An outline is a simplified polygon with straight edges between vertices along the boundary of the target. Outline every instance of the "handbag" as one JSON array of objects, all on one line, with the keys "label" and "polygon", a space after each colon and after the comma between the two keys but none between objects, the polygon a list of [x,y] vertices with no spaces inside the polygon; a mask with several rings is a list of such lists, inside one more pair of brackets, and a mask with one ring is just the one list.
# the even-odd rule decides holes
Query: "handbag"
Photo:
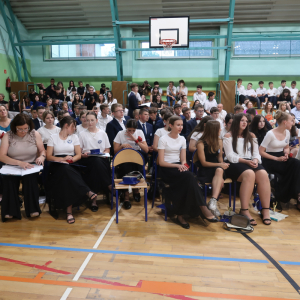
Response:
[{"label": "handbag", "polygon": [[230,223],[228,222],[224,222],[223,227],[226,230],[238,233],[250,233],[254,231],[254,229],[252,225],[250,224],[250,220],[247,216],[239,214],[232,215]]}]

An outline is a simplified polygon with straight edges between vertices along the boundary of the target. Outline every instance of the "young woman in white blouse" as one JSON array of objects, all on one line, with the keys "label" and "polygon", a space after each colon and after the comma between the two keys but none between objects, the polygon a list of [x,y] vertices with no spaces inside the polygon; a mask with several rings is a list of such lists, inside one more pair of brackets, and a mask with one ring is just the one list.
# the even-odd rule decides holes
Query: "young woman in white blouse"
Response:
[{"label": "young woman in white blouse", "polygon": [[[103,130],[96,128],[97,122],[97,115],[93,112],[88,112],[86,116],[88,127],[86,131],[80,133],[79,136],[80,145],[82,154],[81,155],[81,159],[78,163],[87,167],[83,171],[83,177],[85,181],[94,192],[98,193],[102,190],[106,192],[111,190],[111,171],[109,161],[109,159],[105,157],[89,156],[91,150],[98,149],[100,150],[100,153],[110,153],[110,145],[107,134]],[[91,210],[94,212],[98,211],[98,207],[96,203],[96,198],[94,198],[91,204]]]},{"label": "young woman in white blouse", "polygon": [[183,122],[180,116],[172,116],[170,119],[169,125],[171,129],[170,133],[163,136],[159,139],[158,148],[158,152],[159,170],[162,180],[170,186],[165,193],[166,203],[172,203],[172,210],[177,216],[176,222],[184,228],[189,229],[190,227],[188,223],[184,220],[183,215],[189,215],[193,217],[201,216],[203,218],[211,222],[219,222],[208,209],[207,207],[201,190],[196,179],[192,173],[188,171],[188,167],[186,165],[186,139],[180,135],[183,128]]},{"label": "young woman in white blouse", "polygon": [[68,116],[60,120],[61,130],[58,134],[50,136],[47,147],[47,160],[52,162],[49,169],[50,173],[48,183],[51,188],[51,197],[54,201],[56,208],[62,208],[67,210],[67,222],[71,224],[75,223],[75,219],[72,214],[72,206],[77,206],[83,203],[86,199],[86,197],[93,201],[97,196],[84,181],[80,173],[81,167],[74,163],[81,159],[81,152],[80,143],[78,137],[74,134],[76,126],[76,122],[72,117]]},{"label": "young woman in white blouse", "polygon": [[80,112],[80,121],[82,122],[81,124],[76,126],[76,133],[79,137],[79,135],[82,131],[86,131],[88,128],[88,124],[87,120],[86,115],[88,111],[86,110],[84,110]]},{"label": "young woman in white blouse", "polygon": [[47,149],[47,144],[49,139],[51,135],[59,133],[61,129],[58,127],[54,125],[55,116],[54,116],[53,112],[49,111],[45,111],[43,114],[42,119],[45,124],[43,127],[41,127],[37,130],[40,134],[42,138],[42,139],[45,149]]},{"label": "young woman in white blouse", "polygon": [[184,80],[180,80],[179,82],[179,86],[177,87],[176,92],[178,99],[180,99],[182,95],[186,95],[187,97],[188,93],[188,89],[185,85],[185,84]]},{"label": "young woman in white blouse", "polygon": [[157,152],[158,150],[158,143],[160,138],[165,135],[169,133],[170,132],[169,123],[170,118],[173,116],[170,112],[168,112],[164,114],[163,119],[164,127],[162,128],[157,129],[154,136],[153,143],[153,150]]},{"label": "young woman in white blouse", "polygon": [[[147,158],[148,148],[143,131],[137,128],[137,121],[131,119],[127,121],[125,130],[119,131],[114,140],[114,153],[118,153],[121,149],[128,148],[133,149],[139,151],[143,155],[145,163],[147,162]],[[125,163],[118,166],[117,170],[117,177],[121,178],[130,172],[134,171],[138,171],[142,173],[142,166],[132,163]],[[124,207],[126,209],[131,209],[131,204],[129,200],[129,195],[128,191],[125,192]],[[140,202],[140,195],[138,189],[133,189],[133,197],[136,202]]]},{"label": "young woman in white blouse", "polygon": [[196,144],[201,137],[204,131],[205,126],[208,121],[212,120],[214,119],[210,116],[204,116],[201,121],[196,125],[194,129],[188,137],[187,139],[189,142],[189,150],[192,154],[197,149],[196,146]]},{"label": "young woman in white blouse", "polygon": [[297,199],[297,208],[300,209],[300,161],[289,156],[290,152],[289,144],[290,136],[290,130],[293,124],[291,115],[282,111],[278,110],[275,115],[278,126],[274,129],[268,131],[259,149],[261,155],[263,159],[262,161],[263,165],[268,172],[269,173],[278,175],[279,179],[275,186],[275,197],[278,201],[287,202],[292,198]]},{"label": "young woman in white blouse", "polygon": [[261,217],[265,225],[270,225],[271,222],[269,214],[270,198],[271,195],[270,186],[268,175],[261,164],[261,158],[259,154],[257,139],[254,134],[249,132],[248,120],[246,115],[243,113],[235,114],[234,116],[230,132],[224,136],[223,143],[226,157],[230,165],[225,171],[226,177],[236,181],[241,182],[240,192],[241,208],[240,213],[247,216],[250,220],[251,225],[253,226],[257,225],[256,221],[252,218],[248,209],[251,196],[253,191],[254,185],[256,183],[258,192],[263,209],[261,211]]},{"label": "young woman in white blouse", "polygon": [[112,104],[119,103],[116,101],[118,100],[113,98],[113,94],[112,91],[108,91],[107,94],[107,99],[105,103],[108,104],[109,108],[111,108]]}]

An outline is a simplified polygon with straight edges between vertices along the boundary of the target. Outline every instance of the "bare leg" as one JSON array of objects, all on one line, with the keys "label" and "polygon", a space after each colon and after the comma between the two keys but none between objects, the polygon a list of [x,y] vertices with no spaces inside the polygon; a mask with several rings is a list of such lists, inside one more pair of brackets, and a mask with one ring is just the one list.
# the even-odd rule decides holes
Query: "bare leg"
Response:
[{"label": "bare leg", "polygon": [[224,170],[220,168],[217,168],[215,172],[215,176],[213,177],[212,184],[212,197],[216,199],[218,199],[218,197],[224,185],[223,174]]},{"label": "bare leg", "polygon": [[[258,170],[260,171],[255,172],[255,181],[257,185],[257,190],[263,208],[269,208],[270,204],[270,199],[271,191],[270,184],[267,172],[264,170]],[[263,214],[263,219],[270,219],[270,217],[269,210],[265,209],[260,212]],[[270,224],[272,222],[270,221],[265,221],[266,224]]]},{"label": "bare leg", "polygon": [[[239,193],[240,193],[241,208],[244,209],[248,209],[251,196],[253,191],[255,179],[255,174],[253,170],[248,169],[241,174],[237,180],[237,181],[241,182],[241,185]],[[241,211],[241,214],[245,215],[252,219],[249,210],[245,210],[247,211]],[[255,221],[250,224],[255,225],[256,223]]]},{"label": "bare leg", "polygon": [[[71,224],[75,222],[74,216],[73,218],[72,211],[72,205],[71,205],[67,207],[67,221],[70,225]],[[74,220],[71,221],[71,219],[74,219]]]}]

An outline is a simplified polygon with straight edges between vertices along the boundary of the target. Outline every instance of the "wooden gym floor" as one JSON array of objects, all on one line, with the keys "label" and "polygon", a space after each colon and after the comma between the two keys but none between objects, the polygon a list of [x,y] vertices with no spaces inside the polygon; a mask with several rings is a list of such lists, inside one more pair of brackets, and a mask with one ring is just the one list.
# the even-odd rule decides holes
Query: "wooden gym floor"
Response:
[{"label": "wooden gym floor", "polygon": [[[24,218],[20,221],[14,220],[0,224],[0,299],[40,299],[44,300],[69,299],[156,299],[160,300],[169,299],[191,300],[196,299],[210,300],[217,299],[265,300],[286,299],[300,299],[299,291],[300,279],[300,237],[299,232],[300,214],[292,204],[283,212],[289,215],[287,219],[278,223],[273,221],[272,226],[265,226],[254,211],[253,215],[258,223],[253,233],[245,236],[222,229],[222,223],[212,224],[204,224],[198,219],[189,219],[191,228],[186,230],[175,224],[169,219],[165,223],[164,216],[158,208],[151,209],[150,200],[148,206],[149,220],[145,223],[143,204],[132,202],[132,210],[126,211],[121,208],[118,225],[114,220],[114,213],[106,203],[99,203],[99,212],[93,213],[84,207],[74,210],[76,224],[68,225],[62,211],[59,220],[55,220],[47,213],[48,207],[44,207],[42,215],[34,220]],[[224,197],[220,202],[221,211],[225,210],[229,201]]]}]

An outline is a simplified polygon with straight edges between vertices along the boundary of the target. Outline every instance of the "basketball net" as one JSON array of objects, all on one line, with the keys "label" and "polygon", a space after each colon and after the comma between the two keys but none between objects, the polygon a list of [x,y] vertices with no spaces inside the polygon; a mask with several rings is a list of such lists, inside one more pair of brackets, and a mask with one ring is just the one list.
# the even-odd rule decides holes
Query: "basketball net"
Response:
[{"label": "basketball net", "polygon": [[177,41],[174,39],[161,39],[160,44],[162,44],[163,47],[165,52],[167,53],[171,53],[169,52],[172,51],[172,47],[175,43],[176,44]]}]

